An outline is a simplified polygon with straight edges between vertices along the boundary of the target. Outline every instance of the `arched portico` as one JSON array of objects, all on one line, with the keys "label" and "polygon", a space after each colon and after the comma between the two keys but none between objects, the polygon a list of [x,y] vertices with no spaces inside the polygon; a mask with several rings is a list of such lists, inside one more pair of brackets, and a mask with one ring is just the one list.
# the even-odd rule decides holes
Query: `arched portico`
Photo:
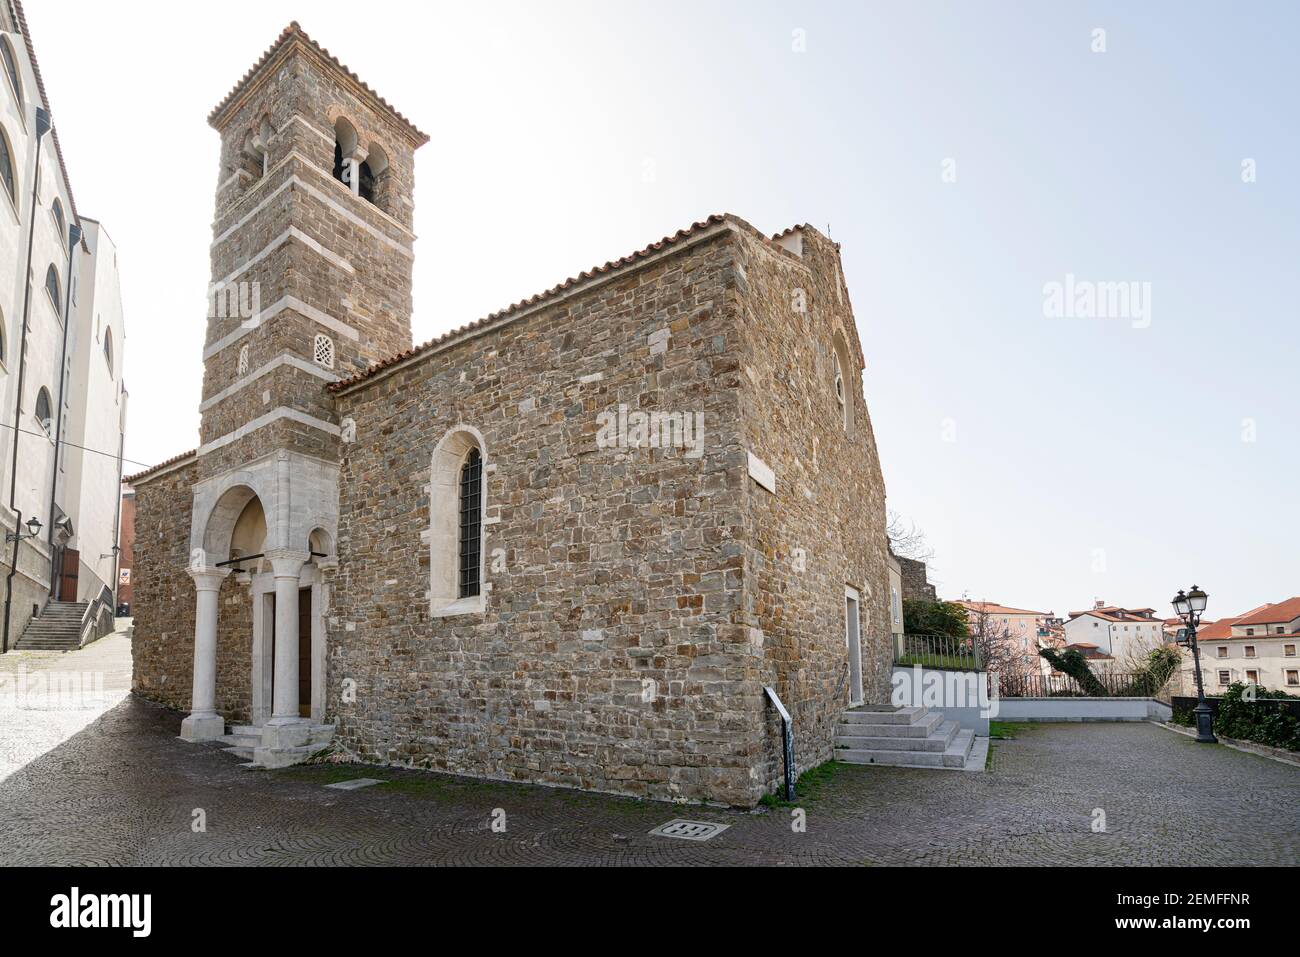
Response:
[{"label": "arched portico", "polygon": [[333,535],[326,526],[330,517],[300,518],[301,528],[287,512],[286,482],[267,481],[267,475],[241,471],[207,487],[196,489],[190,570],[196,586],[193,709],[182,725],[181,737],[189,741],[215,740],[226,735],[225,718],[216,711],[217,636],[221,606],[218,596],[224,580],[233,572],[248,589],[252,622],[252,653],[250,665],[252,726],[259,738],[254,760],[266,749],[296,748],[307,743],[311,726],[324,720],[325,613],[328,606],[328,584],[322,572],[333,568]]}]

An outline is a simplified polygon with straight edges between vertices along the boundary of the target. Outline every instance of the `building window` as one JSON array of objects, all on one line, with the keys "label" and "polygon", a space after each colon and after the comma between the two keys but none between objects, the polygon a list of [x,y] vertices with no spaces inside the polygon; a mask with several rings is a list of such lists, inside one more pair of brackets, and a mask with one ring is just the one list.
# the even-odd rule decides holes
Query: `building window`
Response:
[{"label": "building window", "polygon": [[237,377],[243,377],[247,375],[249,370],[249,345],[245,344],[239,349],[237,364]]},{"label": "building window", "polygon": [[1246,645],[1244,648],[1244,657],[1249,658],[1256,658],[1256,648],[1252,645]]},{"label": "building window", "polygon": [[1228,658],[1228,648],[1225,646],[1218,646],[1216,649],[1216,653],[1218,658]]},{"label": "building window", "polygon": [[1284,657],[1296,657],[1296,644],[1288,644],[1284,646]]},{"label": "building window", "polygon": [[113,372],[113,355],[112,332],[110,327],[104,331],[104,341],[103,350],[108,369],[111,377]]},{"label": "building window", "polygon": [[36,400],[35,415],[38,422],[47,433],[51,432],[53,427],[52,416],[52,406],[49,393],[46,388],[41,387],[38,392]]},{"label": "building window", "polygon": [[335,364],[335,349],[333,341],[330,337],[322,334],[316,334],[313,349],[313,359],[317,364],[326,369],[333,369]]},{"label": "building window", "polygon": [[62,318],[62,313],[59,278],[55,268],[52,263],[47,269],[45,284],[46,289],[56,313]]},{"label": "building window", "polygon": [[459,598],[479,596],[481,587],[480,574],[481,537],[482,530],[481,497],[482,462],[479,451],[472,448],[461,470],[459,500]]},{"label": "building window", "polygon": [[11,201],[17,206],[17,199],[12,154],[8,139],[4,131],[0,128],[0,178]]},{"label": "building window", "polygon": [[1227,670],[1218,670],[1218,684],[1224,686],[1230,684],[1230,672]]},{"label": "building window", "polygon": [[6,359],[5,324],[3,311],[0,309],[0,369],[4,366]]},{"label": "building window", "polygon": [[848,383],[855,381],[850,375],[850,359],[847,345],[842,335],[836,332],[833,343],[835,371],[833,384],[835,397],[843,430],[852,436],[854,428],[855,402]]},{"label": "building window", "polygon": [[1259,679],[1257,670],[1246,670],[1246,677],[1248,682],[1254,684],[1258,684]]},{"label": "building window", "polygon": [[429,489],[430,526],[425,539],[429,545],[430,587],[430,614],[435,617],[485,613],[489,589],[484,578],[485,529],[488,488],[487,477],[491,470],[481,435],[472,426],[460,425],[448,432],[439,442],[432,453]]},{"label": "building window", "polygon": [[1286,629],[1282,626],[1277,626],[1275,634],[1286,634]]},{"label": "building window", "polygon": [[67,244],[69,240],[63,208],[60,200],[56,197],[53,201],[51,211],[56,223],[58,233],[61,243]]},{"label": "building window", "polygon": [[1300,685],[1300,670],[1286,670],[1286,684],[1289,686],[1293,686]]},{"label": "building window", "polygon": [[1248,628],[1244,631],[1246,636],[1254,636],[1254,628]]},{"label": "building window", "polygon": [[17,98],[20,112],[22,111],[22,90],[16,60],[11,46],[7,38],[0,37],[0,58],[3,62],[4,68],[13,91]]}]

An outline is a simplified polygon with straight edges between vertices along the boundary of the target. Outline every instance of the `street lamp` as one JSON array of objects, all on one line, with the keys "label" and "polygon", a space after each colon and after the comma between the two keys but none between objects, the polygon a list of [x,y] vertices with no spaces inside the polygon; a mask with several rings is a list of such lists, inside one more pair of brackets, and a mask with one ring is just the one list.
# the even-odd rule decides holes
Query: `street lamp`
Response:
[{"label": "street lamp", "polygon": [[1194,710],[1197,732],[1196,741],[1204,743],[1216,743],[1217,739],[1212,732],[1212,712],[1205,699],[1196,634],[1196,628],[1206,607],[1208,597],[1206,593],[1194,584],[1187,594],[1181,588],[1172,601],[1173,606],[1177,614],[1186,624],[1187,641],[1193,653],[1198,699],[1198,704]]},{"label": "street lamp", "polygon": [[14,533],[6,533],[6,542],[18,542],[30,538],[34,539],[39,536],[40,531],[43,526],[38,517],[32,516],[25,525],[29,533],[25,535],[20,532]]}]

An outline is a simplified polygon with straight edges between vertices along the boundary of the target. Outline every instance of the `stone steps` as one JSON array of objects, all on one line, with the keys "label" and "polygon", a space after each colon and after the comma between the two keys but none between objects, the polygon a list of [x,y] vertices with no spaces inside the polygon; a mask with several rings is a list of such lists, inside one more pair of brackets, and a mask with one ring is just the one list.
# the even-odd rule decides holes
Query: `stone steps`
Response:
[{"label": "stone steps", "polygon": [[80,649],[81,625],[88,603],[50,602],[38,617],[31,619],[15,645],[15,650],[73,651]]},{"label": "stone steps", "polygon": [[310,724],[293,732],[295,740],[303,742],[289,747],[267,747],[263,745],[264,728],[250,725],[231,726],[229,733],[215,739],[226,746],[223,751],[245,761],[247,767],[263,767],[276,768],[301,763],[328,745],[333,738],[334,726],[327,724]]},{"label": "stone steps", "polygon": [[896,709],[874,706],[856,708],[843,713],[836,729],[834,759],[848,763],[911,767],[962,769],[967,765],[975,740],[973,730],[961,728],[955,721],[945,721],[941,713],[932,713],[922,706]]}]

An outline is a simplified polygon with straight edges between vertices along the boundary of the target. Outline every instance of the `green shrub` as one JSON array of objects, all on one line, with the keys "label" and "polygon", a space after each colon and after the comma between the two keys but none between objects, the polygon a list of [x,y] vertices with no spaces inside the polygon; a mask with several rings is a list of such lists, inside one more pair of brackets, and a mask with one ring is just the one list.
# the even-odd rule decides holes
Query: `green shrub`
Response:
[{"label": "green shrub", "polygon": [[1273,692],[1258,686],[1253,687],[1253,702],[1248,691],[1248,685],[1238,682],[1232,684],[1220,698],[1218,711],[1214,724],[1215,732],[1224,736],[1300,752],[1300,720],[1277,702],[1282,699],[1289,699],[1294,697],[1283,692]]}]

